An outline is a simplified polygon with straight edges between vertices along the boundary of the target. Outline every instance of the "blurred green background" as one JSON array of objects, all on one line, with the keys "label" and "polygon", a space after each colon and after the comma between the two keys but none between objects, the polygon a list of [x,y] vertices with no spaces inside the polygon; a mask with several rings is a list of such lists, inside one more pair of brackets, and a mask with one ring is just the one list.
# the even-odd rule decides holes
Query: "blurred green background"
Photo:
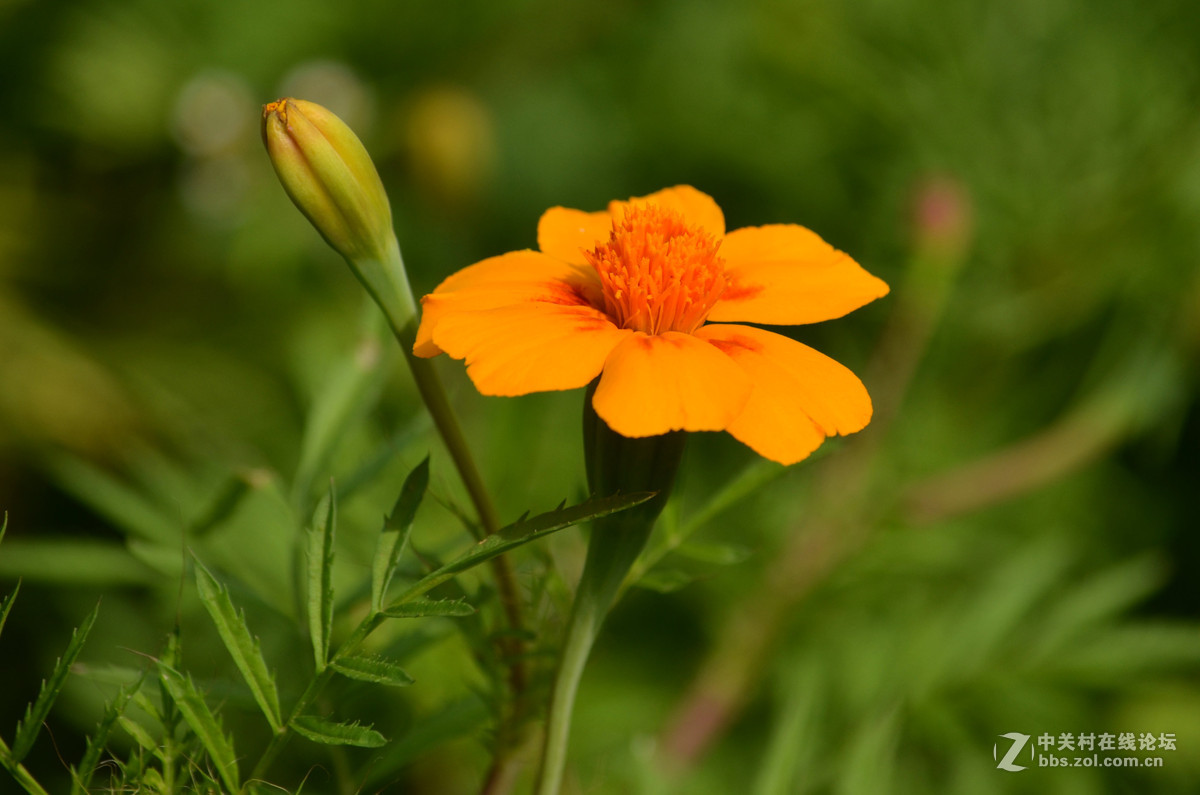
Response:
[{"label": "blurred green background", "polygon": [[[284,643],[289,538],[328,476],[358,487],[344,502],[344,582],[367,571],[373,535],[407,471],[432,449],[435,495],[460,503],[459,488],[389,341],[378,336],[358,284],[283,196],[258,139],[260,105],[285,94],[325,103],[361,133],[387,184],[410,277],[418,294],[482,257],[534,245],[537,216],[552,204],[587,209],[682,182],[704,189],[724,207],[729,227],[788,222],[807,225],[893,285],[891,295],[839,321],[788,331],[862,374],[877,404],[876,422],[863,434],[787,471],[761,463],[727,435],[697,436],[645,579],[613,616],[579,696],[572,791],[595,793],[1193,793],[1200,778],[1200,591],[1198,556],[1200,274],[1200,12],[1186,0],[632,2],[319,2],[315,0],[7,0],[0,5],[0,500],[11,524],[0,555],[4,594],[25,577],[0,645],[0,735],[4,738],[100,592],[101,616],[70,685],[28,765],[56,792],[98,716],[111,666],[136,668],[179,620],[187,666],[230,710],[225,723],[253,745],[262,733],[204,614],[180,585],[180,532],[204,534],[207,559],[235,578],[268,652]],[[489,714],[476,692],[480,678],[452,625],[435,623],[410,645],[415,688],[379,704],[356,690],[344,696],[398,744],[377,760],[364,792],[475,792],[486,761]],[[492,400],[475,394],[457,362],[441,366],[505,519],[583,495],[578,392]],[[992,750],[1004,733],[1174,733],[1162,769],[997,770]],[[535,592],[557,566],[538,608],[552,632],[582,557],[582,535],[573,529],[516,558],[523,583]],[[311,414],[346,371],[360,372],[354,413],[328,457],[311,452]],[[452,513],[431,500],[418,517],[416,544],[443,552],[463,543]],[[334,791],[313,747],[294,742],[290,762],[312,792]]]}]

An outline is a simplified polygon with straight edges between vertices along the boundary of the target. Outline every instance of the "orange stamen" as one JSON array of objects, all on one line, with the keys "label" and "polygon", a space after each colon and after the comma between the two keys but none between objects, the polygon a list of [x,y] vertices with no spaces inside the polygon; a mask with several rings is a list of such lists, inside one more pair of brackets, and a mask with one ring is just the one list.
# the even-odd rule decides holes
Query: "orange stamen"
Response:
[{"label": "orange stamen", "polygon": [[599,275],[603,289],[605,311],[619,327],[655,334],[671,331],[690,333],[699,328],[727,285],[723,260],[716,255],[721,242],[697,226],[689,224],[679,212],[654,205],[630,206],[614,220],[610,239],[583,254]]}]

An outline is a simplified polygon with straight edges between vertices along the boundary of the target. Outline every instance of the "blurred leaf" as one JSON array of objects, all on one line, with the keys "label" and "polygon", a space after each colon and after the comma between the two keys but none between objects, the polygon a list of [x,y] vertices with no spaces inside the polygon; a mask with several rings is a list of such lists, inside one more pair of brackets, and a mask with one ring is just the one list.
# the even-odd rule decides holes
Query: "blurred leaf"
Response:
[{"label": "blurred leaf", "polygon": [[391,606],[382,611],[382,615],[391,618],[405,618],[430,616],[453,617],[469,616],[476,612],[475,607],[461,599],[444,599],[438,600],[414,599],[403,603]]},{"label": "blurred leaf", "polygon": [[163,685],[188,725],[198,738],[216,767],[221,779],[230,792],[237,792],[239,788],[238,764],[231,738],[225,735],[219,723],[190,679],[159,660],[157,666]]},{"label": "blurred leaf", "polygon": [[259,641],[250,634],[243,612],[235,608],[226,589],[217,582],[198,560],[195,568],[196,580],[202,602],[212,618],[221,638],[271,726],[272,730],[278,732],[283,724],[275,681],[263,657]]},{"label": "blurred leaf", "polygon": [[834,791],[840,795],[876,795],[890,790],[894,781],[895,756],[900,734],[901,723],[898,710],[893,709],[885,713],[865,717],[844,751]]},{"label": "blurred leaf", "polygon": [[6,621],[20,589],[21,581],[18,581],[12,592],[0,604],[0,634],[2,634]]},{"label": "blurred leaf", "polygon": [[429,457],[427,457],[408,475],[390,515],[386,518],[373,561],[371,595],[372,609],[377,612],[382,609],[384,599],[399,559],[407,542],[415,515],[427,488],[429,477]]},{"label": "blurred leaf", "polygon": [[337,500],[335,488],[331,482],[328,495],[322,500],[316,511],[315,526],[308,534],[308,619],[317,670],[323,670],[327,664],[332,627],[334,599],[332,581],[332,572],[334,561],[334,545],[337,517]]},{"label": "blurred leaf", "polygon": [[388,371],[386,365],[391,359],[391,346],[381,343],[381,332],[384,328],[382,315],[372,308],[369,314],[370,327],[351,355],[344,357],[322,383],[322,389],[315,397],[306,420],[299,459],[292,489],[293,501],[305,502],[315,479],[327,465],[354,420],[363,415],[378,396]]},{"label": "blurred leaf", "polygon": [[581,504],[544,513],[529,519],[523,519],[504,528],[474,545],[468,552],[426,576],[410,587],[389,606],[390,610],[418,597],[458,574],[511,550],[577,523],[604,516],[635,506],[653,497],[652,493],[637,493],[588,500]]},{"label": "blurred leaf", "polygon": [[1194,625],[1143,622],[1139,624],[1115,627],[1055,655],[1045,668],[1075,685],[1119,686],[1155,673],[1177,670],[1194,670],[1200,663],[1200,633]]},{"label": "blurred leaf", "polygon": [[127,542],[126,546],[130,555],[139,562],[161,575],[163,579],[178,580],[184,577],[186,552],[176,540],[176,544],[166,545],[137,538],[130,538]]},{"label": "blurred leaf", "polygon": [[731,479],[683,523],[679,531],[679,538],[687,538],[718,515],[755,492],[788,472],[788,468],[762,458],[756,458],[735,477]]},{"label": "blurred leaf", "polygon": [[291,724],[292,728],[301,735],[315,742],[332,745],[348,745],[367,748],[376,748],[384,745],[388,742],[382,735],[371,728],[355,723],[342,723],[332,722],[310,715],[297,717]]},{"label": "blurred leaf", "polygon": [[1095,574],[1052,603],[1041,617],[1036,646],[1029,650],[1030,660],[1052,658],[1072,640],[1099,623],[1118,616],[1151,594],[1160,585],[1163,575],[1161,560],[1153,556],[1144,556],[1127,561]]},{"label": "blurred leaf", "polygon": [[677,591],[694,582],[697,578],[695,574],[681,569],[668,567],[658,567],[644,575],[633,584],[637,587],[664,594]]},{"label": "blurred leaf", "polygon": [[795,671],[789,672],[784,683],[783,693],[754,786],[754,795],[797,795],[811,788],[812,781],[797,780],[801,771],[810,767],[815,760],[817,747],[820,743],[820,723],[816,714],[822,691],[829,684],[823,681],[819,668],[811,661],[805,659]]},{"label": "blurred leaf", "polygon": [[119,529],[129,534],[143,539],[168,545],[178,543],[180,525],[178,517],[173,518],[164,514],[150,501],[106,472],[79,459],[65,456],[54,456],[47,459],[47,466],[53,478],[60,487],[110,521]]},{"label": "blurred leaf", "polygon": [[334,670],[348,678],[391,686],[407,686],[413,683],[412,677],[394,663],[381,657],[373,657],[353,655],[335,657],[331,665]]},{"label": "blurred leaf", "polygon": [[456,739],[473,735],[492,719],[492,714],[485,702],[477,697],[471,696],[449,704],[430,715],[423,715],[405,736],[391,743],[378,762],[370,771],[370,781],[376,783],[391,776],[431,750],[442,746]]},{"label": "blurred leaf", "polygon": [[705,543],[692,541],[681,545],[676,550],[676,554],[694,561],[719,566],[727,566],[742,563],[752,556],[753,552],[750,548],[743,545],[728,543]]},{"label": "blurred leaf", "polygon": [[0,559],[0,577],[18,576],[35,581],[60,585],[101,586],[149,585],[161,582],[161,577],[152,569],[137,559],[121,543],[79,538],[23,538],[10,541]]},{"label": "blurred leaf", "polygon": [[41,690],[33,703],[28,706],[23,720],[18,724],[12,746],[12,756],[18,763],[29,753],[47,717],[65,682],[71,667],[80,653],[99,612],[98,603],[74,632],[66,650],[57,662],[49,678],[43,681]]}]

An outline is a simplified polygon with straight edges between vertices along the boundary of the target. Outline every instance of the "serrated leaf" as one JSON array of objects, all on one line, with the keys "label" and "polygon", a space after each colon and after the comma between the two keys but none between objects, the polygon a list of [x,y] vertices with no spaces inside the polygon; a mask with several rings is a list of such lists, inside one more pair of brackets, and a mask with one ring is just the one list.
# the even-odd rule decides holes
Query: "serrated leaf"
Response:
[{"label": "serrated leaf", "polygon": [[76,660],[97,617],[99,609],[99,603],[74,632],[66,650],[56,664],[49,678],[43,681],[41,690],[35,701],[28,706],[23,720],[18,724],[12,747],[12,754],[15,761],[20,762],[30,751],[55,700],[64,685],[71,666]]},{"label": "serrated leaf", "polygon": [[348,655],[336,658],[330,665],[333,669],[347,678],[391,686],[410,686],[414,681],[410,675],[392,661],[379,657]]},{"label": "serrated leaf", "polygon": [[86,749],[80,763],[72,769],[72,795],[86,795],[89,791],[93,775],[107,746],[107,741],[113,725],[118,721],[128,720],[123,714],[126,706],[134,693],[140,688],[145,674],[130,686],[121,688],[114,699],[108,704],[96,731],[89,737]]},{"label": "serrated leaf", "polygon": [[383,747],[387,741],[381,734],[370,727],[355,723],[340,723],[328,721],[311,715],[297,717],[290,725],[299,734],[315,742],[332,745],[348,745],[367,748]]},{"label": "serrated leaf", "polygon": [[509,525],[475,545],[460,557],[440,567],[411,586],[388,607],[391,609],[417,598],[453,577],[506,552],[575,524],[604,516],[635,506],[652,498],[654,494],[646,492],[590,499],[574,506],[545,513]]},{"label": "serrated leaf", "polygon": [[332,629],[334,600],[333,595],[332,575],[337,516],[337,500],[335,488],[331,482],[329,492],[317,508],[314,528],[308,532],[308,619],[317,671],[322,671],[326,667],[329,656],[329,646]]},{"label": "serrated leaf", "polygon": [[228,593],[198,561],[195,569],[197,585],[201,600],[216,626],[221,638],[256,700],[274,731],[278,731],[282,724],[282,719],[277,691],[274,679],[263,657],[259,642],[250,632],[243,613],[234,606]]},{"label": "serrated leaf", "polygon": [[472,615],[477,611],[473,606],[461,599],[452,599],[430,600],[417,598],[404,603],[392,606],[382,611],[382,615],[391,618],[406,618],[431,616],[450,617],[460,617]]},{"label": "serrated leaf", "polygon": [[219,723],[190,678],[158,660],[157,667],[163,685],[188,725],[198,738],[214,764],[223,782],[230,792],[236,792],[240,789],[237,759],[231,740],[223,731]]},{"label": "serrated leaf", "polygon": [[121,727],[139,746],[145,750],[154,753],[158,748],[158,744],[146,729],[135,721],[125,716],[122,716],[117,719]]},{"label": "serrated leaf", "polygon": [[0,633],[2,633],[4,627],[8,616],[11,609],[19,592],[21,584],[19,579],[12,592],[0,604]]},{"label": "serrated leaf", "polygon": [[47,791],[37,782],[25,767],[16,761],[6,743],[0,738],[0,769],[6,770],[23,790],[29,795],[48,795]]},{"label": "serrated leaf", "polygon": [[429,457],[427,456],[407,477],[392,511],[385,521],[373,562],[372,577],[372,609],[379,613],[399,559],[407,542],[415,515],[427,488],[429,476]]}]

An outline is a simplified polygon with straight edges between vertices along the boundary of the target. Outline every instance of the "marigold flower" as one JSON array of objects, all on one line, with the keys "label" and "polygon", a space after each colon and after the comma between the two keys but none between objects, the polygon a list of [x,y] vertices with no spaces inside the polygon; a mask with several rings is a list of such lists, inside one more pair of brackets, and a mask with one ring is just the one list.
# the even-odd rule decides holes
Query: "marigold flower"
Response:
[{"label": "marigold flower", "polygon": [[555,206],[544,213],[538,224],[538,251],[517,251],[484,260],[453,275],[422,300],[423,314],[413,352],[425,358],[444,353],[466,361],[468,375],[482,394],[509,396],[582,387],[599,376],[593,399],[594,410],[615,432],[628,437],[654,436],[672,431],[726,431],[766,458],[788,465],[806,457],[828,436],[857,432],[869,422],[873,407],[864,385],[849,369],[809,347],[781,335],[732,321],[771,325],[807,324],[840,317],[888,292],[888,286],[804,227],[786,224],[742,228],[726,234],[723,212],[711,197],[689,186],[678,186],[626,201],[612,201],[606,211],[588,212]]}]

